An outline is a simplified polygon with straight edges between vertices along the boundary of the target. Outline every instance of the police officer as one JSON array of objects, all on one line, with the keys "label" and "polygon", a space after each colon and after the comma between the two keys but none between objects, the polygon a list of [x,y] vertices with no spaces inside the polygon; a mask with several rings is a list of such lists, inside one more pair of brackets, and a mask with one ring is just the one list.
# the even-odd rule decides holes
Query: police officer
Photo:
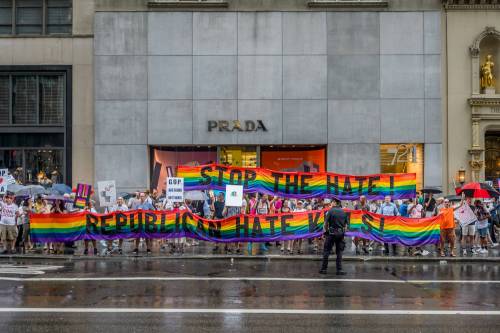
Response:
[{"label": "police officer", "polygon": [[327,269],[329,256],[334,245],[336,249],[336,275],[343,275],[347,274],[342,269],[342,253],[345,247],[344,236],[345,230],[348,223],[348,218],[346,213],[342,210],[340,201],[334,199],[332,203],[332,207],[326,214],[324,226],[325,243],[324,244],[322,268],[319,272],[321,274],[327,274]]}]

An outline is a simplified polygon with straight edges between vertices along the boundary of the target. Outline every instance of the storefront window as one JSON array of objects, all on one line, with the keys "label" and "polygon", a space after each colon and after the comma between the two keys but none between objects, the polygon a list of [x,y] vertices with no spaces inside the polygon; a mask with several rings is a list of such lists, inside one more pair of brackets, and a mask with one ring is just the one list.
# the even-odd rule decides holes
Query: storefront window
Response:
[{"label": "storefront window", "polygon": [[152,150],[153,159],[152,171],[151,188],[156,189],[160,193],[165,190],[165,183],[166,177],[176,176],[176,169],[178,165],[198,165],[214,163],[217,161],[217,147],[157,147]]},{"label": "storefront window", "polygon": [[52,183],[59,183],[63,182],[64,176],[62,171],[64,166],[63,161],[63,149],[42,150],[24,149],[18,149],[16,150],[0,150],[0,168],[7,168],[17,181],[24,184],[37,184],[48,185]]},{"label": "storefront window", "polygon": [[0,169],[8,169],[9,173],[19,182],[24,182],[23,161],[23,150],[0,150]]},{"label": "storefront window", "polygon": [[325,147],[279,147],[263,146],[261,149],[261,167],[281,171],[320,172],[324,172],[326,167],[326,151]]},{"label": "storefront window", "polygon": [[500,132],[487,132],[485,138],[485,180],[492,181],[495,187],[500,186],[499,182],[500,176]]},{"label": "storefront window", "polygon": [[257,167],[257,146],[221,146],[219,154],[219,160],[220,164],[230,165],[237,167]]},{"label": "storefront window", "polygon": [[380,153],[381,173],[416,173],[417,190],[420,190],[423,186],[424,164],[424,151],[423,144],[418,144],[409,143],[405,144],[384,144],[380,145]]}]

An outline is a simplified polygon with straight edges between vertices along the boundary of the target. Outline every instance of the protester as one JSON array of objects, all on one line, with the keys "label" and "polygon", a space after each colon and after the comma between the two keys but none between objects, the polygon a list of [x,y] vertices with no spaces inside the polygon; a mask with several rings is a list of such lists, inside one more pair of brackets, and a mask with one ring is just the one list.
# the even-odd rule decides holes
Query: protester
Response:
[{"label": "protester", "polygon": [[[368,247],[368,240],[363,238],[355,237],[354,240],[356,255],[360,255],[361,253],[359,246],[361,243],[361,248],[363,251],[365,255],[369,254]],[[370,208],[364,195],[361,195],[359,201],[354,206],[354,210],[359,210],[369,212]]]},{"label": "protester", "polygon": [[[396,206],[392,201],[391,203],[391,197],[387,195],[384,199],[384,201],[381,205],[378,212],[379,214],[387,216],[398,216],[399,212]],[[393,243],[391,245],[394,257],[398,254],[398,249],[397,244]],[[389,245],[388,243],[384,243],[384,249],[385,253],[384,254],[388,256],[390,254],[389,251]]]},{"label": "protester", "polygon": [[347,214],[342,210],[340,201],[334,200],[331,208],[326,215],[324,226],[325,240],[322,264],[319,274],[326,274],[327,272],[329,256],[334,245],[335,245],[336,255],[336,275],[343,275],[347,274],[342,269],[342,253],[345,247],[344,234],[348,223]]},{"label": "protester", "polygon": [[488,227],[488,220],[490,216],[489,212],[485,208],[481,200],[476,200],[474,204],[474,212],[476,215],[478,220],[477,223],[477,232],[480,238],[480,244],[481,248],[477,252],[483,254],[488,252],[488,245],[487,241]]},{"label": "protester", "polygon": [[[128,207],[129,206],[125,205],[123,197],[118,197],[116,201],[116,204],[111,207],[110,207],[109,211],[110,213],[115,212],[121,212],[128,211]],[[113,245],[114,241],[113,240],[109,240],[108,242],[107,240],[107,250],[106,255],[111,255],[113,251]],[[118,244],[117,250],[120,255],[124,252],[122,252],[123,239],[121,238],[117,240]]]},{"label": "protester", "polygon": [[424,206],[425,216],[422,217],[430,217],[434,216],[434,214],[436,206],[436,201],[433,197],[433,194],[431,193],[427,193],[427,198],[426,196]]},{"label": "protester", "polygon": [[440,256],[443,257],[445,256],[445,247],[447,241],[449,244],[449,253],[452,258],[456,256],[454,251],[455,243],[455,226],[454,209],[452,208],[448,199],[443,199],[443,206],[438,213],[443,214],[443,221],[440,227]]},{"label": "protester", "polygon": [[[476,232],[476,228],[477,218],[472,221],[466,224],[463,222],[461,222],[461,230],[462,240],[461,244],[464,257],[467,253],[472,254],[474,253],[473,246],[474,237]],[[459,206],[460,207],[463,205],[468,205],[470,209],[474,212],[475,208],[471,203],[471,198],[466,198],[462,197],[462,200]]]},{"label": "protester", "polygon": [[[139,199],[140,201],[136,208],[136,209],[141,210],[155,210],[155,209],[150,200],[147,200],[147,197],[145,193],[141,192],[139,195]],[[135,238],[135,247],[133,251],[133,255],[138,255],[139,251],[139,247],[141,240],[141,238],[137,238],[136,240]],[[151,255],[151,239],[146,237],[145,241],[147,250],[146,251],[147,255]]]},{"label": "protester", "polygon": [[[83,255],[88,255],[89,251],[89,244],[91,241],[93,248],[93,252],[94,256],[97,256],[98,254],[97,244],[96,240],[91,240],[85,239],[84,242],[84,250]],[[91,213],[97,213],[96,208],[95,210],[94,204],[92,200],[89,200],[89,201],[84,209],[84,211],[87,211]]]},{"label": "protester", "polygon": [[10,194],[4,195],[4,200],[0,202],[0,239],[6,248],[3,254],[10,254],[14,253],[15,244],[18,234],[18,230],[16,224],[16,220],[19,215],[19,208],[13,201],[14,197]]},{"label": "protester", "polygon": [[16,249],[20,250],[16,252],[26,253],[26,249],[31,250],[31,247],[29,235],[30,231],[29,218],[30,213],[34,212],[33,201],[31,197],[29,197],[24,202],[20,210],[20,213],[18,217],[18,235],[16,243]]}]

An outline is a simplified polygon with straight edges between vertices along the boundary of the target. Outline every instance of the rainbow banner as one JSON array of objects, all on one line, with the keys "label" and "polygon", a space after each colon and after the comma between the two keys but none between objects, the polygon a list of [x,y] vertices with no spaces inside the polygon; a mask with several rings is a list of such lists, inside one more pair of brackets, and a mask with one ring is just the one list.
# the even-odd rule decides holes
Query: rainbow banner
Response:
[{"label": "rainbow banner", "polygon": [[[126,212],[116,212],[108,214],[97,214],[86,212],[66,214],[30,214],[30,229],[32,242],[67,242],[85,239],[100,240],[110,240],[124,238],[167,238],[188,237],[213,242],[266,242],[319,237],[323,234],[323,226],[327,210],[296,213],[261,215],[239,215],[220,220],[206,220],[186,210],[166,211],[147,211],[138,210]],[[442,215],[430,218],[415,219],[385,216],[361,211],[346,210],[350,220],[347,236],[354,236],[382,242],[401,244],[407,246],[419,246],[438,243],[440,238],[440,226]]]},{"label": "rainbow banner", "polygon": [[388,194],[395,199],[404,199],[416,197],[416,174],[412,173],[402,174],[377,174],[361,176],[327,173],[287,172],[280,172],[262,168],[243,168],[231,167],[214,164],[196,166],[178,166],[177,177],[184,177],[184,185],[185,191],[214,189],[224,191],[226,185],[244,185],[244,192],[255,193],[255,192],[283,197],[303,199],[318,197],[330,197],[342,200],[357,200],[362,195],[366,196],[368,200],[379,200]]}]

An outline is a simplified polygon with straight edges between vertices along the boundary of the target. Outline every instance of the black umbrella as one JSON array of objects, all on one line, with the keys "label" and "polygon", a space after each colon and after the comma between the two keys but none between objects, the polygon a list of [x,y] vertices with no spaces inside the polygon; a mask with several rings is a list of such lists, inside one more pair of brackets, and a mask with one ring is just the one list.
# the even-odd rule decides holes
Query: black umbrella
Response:
[{"label": "black umbrella", "polygon": [[450,201],[461,201],[462,197],[461,196],[453,195],[449,195],[444,198],[447,199]]},{"label": "black umbrella", "polygon": [[442,193],[442,191],[440,189],[436,188],[428,187],[429,188],[424,188],[420,191],[423,193],[427,193],[436,194]]}]

